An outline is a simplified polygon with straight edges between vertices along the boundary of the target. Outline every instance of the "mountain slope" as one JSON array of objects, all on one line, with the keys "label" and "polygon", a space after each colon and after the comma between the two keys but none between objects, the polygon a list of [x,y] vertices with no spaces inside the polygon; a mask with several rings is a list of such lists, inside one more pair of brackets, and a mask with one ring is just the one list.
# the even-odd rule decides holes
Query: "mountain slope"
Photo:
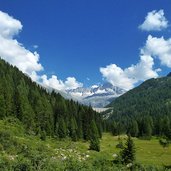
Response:
[{"label": "mountain slope", "polygon": [[143,129],[148,126],[146,125],[148,122],[149,129],[151,129],[150,133],[159,135],[168,133],[166,135],[171,137],[171,76],[166,76],[168,77],[164,77],[155,79],[151,79],[146,81],[139,86],[121,96],[112,102],[108,107],[113,107],[113,113],[114,114],[110,115],[109,120],[114,120],[117,122],[122,124],[124,128],[122,129],[128,131],[133,121],[135,121],[138,123],[134,123],[139,130],[139,135],[143,135],[145,130]]},{"label": "mountain slope", "polygon": [[157,111],[153,111],[163,107],[170,106],[171,98],[171,77],[161,77],[163,78],[151,79],[145,82],[136,88],[133,89],[123,95],[114,101],[108,106],[113,107],[115,108],[113,109],[118,111],[116,112],[121,112],[121,113],[128,108],[129,108],[130,112],[127,111],[128,116],[129,114],[138,112],[143,113],[144,110],[150,114],[156,114]]},{"label": "mountain slope", "polygon": [[16,68],[10,65],[3,60],[0,59],[0,119],[13,116],[21,121],[28,133],[31,133],[37,135],[44,134],[42,135],[55,136],[60,138],[64,138],[67,136],[71,137],[74,141],[80,138],[88,139],[90,122],[94,119],[96,123],[100,134],[101,132],[101,118],[92,108],[81,105],[77,103],[72,100],[65,100],[61,95],[56,93],[53,91],[50,93],[45,89],[40,86]]},{"label": "mountain slope", "polygon": [[126,92],[125,90],[118,87],[114,86],[113,85],[109,83],[105,83],[105,84],[97,86],[93,86],[89,88],[79,88],[67,91],[68,97],[72,97],[73,99],[78,101],[83,104],[87,105],[91,105],[93,107],[104,107],[110,103],[114,99],[118,97]]}]

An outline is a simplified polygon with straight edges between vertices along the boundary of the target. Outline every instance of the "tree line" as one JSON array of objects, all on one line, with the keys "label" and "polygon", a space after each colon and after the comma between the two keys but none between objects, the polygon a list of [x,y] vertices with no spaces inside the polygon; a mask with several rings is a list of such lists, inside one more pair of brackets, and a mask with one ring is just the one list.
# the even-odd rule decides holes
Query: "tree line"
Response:
[{"label": "tree line", "polygon": [[40,135],[41,139],[45,139],[46,135],[58,138],[72,137],[70,138],[74,141],[77,141],[79,139],[89,140],[91,133],[91,124],[93,121],[93,126],[98,133],[98,137],[102,137],[102,120],[101,116],[97,113],[90,107],[84,106],[72,100],[66,100],[59,94],[54,91],[50,92],[44,88],[40,85],[32,81],[29,77],[25,75],[15,67],[12,66],[0,58],[0,119],[11,116],[17,118],[24,124],[25,128],[29,134]]},{"label": "tree line", "polygon": [[149,138],[153,135],[162,136],[171,139],[171,76],[164,77],[155,79],[151,79],[145,82],[136,88],[128,92],[122,96],[113,101],[110,105],[110,107],[113,107],[113,113],[108,120],[109,124],[107,129],[111,131],[115,135],[119,134],[124,133],[130,134],[131,136],[138,137],[145,137]]}]

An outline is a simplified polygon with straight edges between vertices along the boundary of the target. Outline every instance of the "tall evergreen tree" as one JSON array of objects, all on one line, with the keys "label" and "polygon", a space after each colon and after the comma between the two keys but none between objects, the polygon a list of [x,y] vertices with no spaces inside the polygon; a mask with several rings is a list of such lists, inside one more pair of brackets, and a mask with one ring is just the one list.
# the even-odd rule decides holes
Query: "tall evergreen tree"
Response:
[{"label": "tall evergreen tree", "polygon": [[77,125],[75,118],[73,118],[75,117],[71,118],[70,127],[70,136],[73,141],[77,141],[78,138],[77,133],[78,126]]},{"label": "tall evergreen tree", "polygon": [[111,126],[112,135],[116,136],[117,134],[118,136],[117,124],[114,120]]},{"label": "tall evergreen tree", "polygon": [[67,135],[67,130],[66,125],[63,118],[60,118],[59,121],[58,134],[59,138],[65,138]]},{"label": "tall evergreen tree", "polygon": [[100,150],[100,143],[98,131],[97,127],[94,120],[93,119],[90,125],[90,150],[94,150],[99,152]]},{"label": "tall evergreen tree", "polygon": [[138,125],[136,120],[133,120],[131,123],[129,130],[129,134],[133,137],[137,137],[139,132],[139,130]]},{"label": "tall evergreen tree", "polygon": [[129,135],[126,142],[124,149],[121,151],[121,155],[122,163],[125,164],[134,163],[135,159],[135,146],[133,141],[130,135]]}]

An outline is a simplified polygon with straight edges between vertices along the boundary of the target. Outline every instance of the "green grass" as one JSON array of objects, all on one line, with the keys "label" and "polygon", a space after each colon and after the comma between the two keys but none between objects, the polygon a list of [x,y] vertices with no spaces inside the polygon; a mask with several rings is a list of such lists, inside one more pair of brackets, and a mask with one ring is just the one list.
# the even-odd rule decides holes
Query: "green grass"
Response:
[{"label": "green grass", "polygon": [[[16,165],[20,162],[26,163],[32,161],[39,160],[42,162],[48,159],[48,163],[58,163],[56,162],[69,159],[73,159],[79,162],[86,161],[88,164],[97,159],[105,159],[111,161],[114,159],[113,154],[119,154],[120,149],[117,149],[116,146],[118,143],[118,137],[113,136],[108,133],[104,133],[101,142],[101,151],[97,152],[88,150],[89,146],[89,142],[80,141],[78,142],[73,142],[69,139],[62,140],[58,140],[50,138],[47,138],[46,141],[43,141],[38,137],[27,135],[22,127],[18,122],[10,123],[10,124],[5,121],[0,121],[0,133],[3,132],[7,133],[7,142],[9,145],[5,148],[6,142],[0,141],[0,167],[2,161],[8,162],[6,164]],[[150,140],[142,140],[135,138],[133,139],[135,144],[136,150],[136,161],[144,165],[152,165],[158,167],[165,165],[171,165],[171,146],[165,149],[160,146],[158,139],[154,137]],[[126,136],[119,136],[125,144]],[[6,170],[10,170],[9,168]]]},{"label": "green grass", "polygon": [[[150,140],[143,140],[135,138],[133,139],[135,144],[136,150],[136,158],[137,162],[147,165],[153,165],[158,166],[167,165],[171,165],[171,146],[167,148],[164,149],[159,143],[159,140],[155,137]],[[114,137],[109,134],[105,133],[107,134],[103,134],[103,137],[101,143],[101,152],[97,155],[107,155],[110,159],[112,156],[112,154],[120,152],[119,151],[116,147],[117,142],[118,144],[118,137]]]}]

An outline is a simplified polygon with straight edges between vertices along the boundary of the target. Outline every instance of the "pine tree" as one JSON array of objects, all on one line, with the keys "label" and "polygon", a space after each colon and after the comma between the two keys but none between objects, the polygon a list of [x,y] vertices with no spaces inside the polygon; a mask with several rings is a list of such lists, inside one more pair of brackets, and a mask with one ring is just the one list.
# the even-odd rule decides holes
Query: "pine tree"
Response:
[{"label": "pine tree", "polygon": [[150,118],[152,117],[147,117],[149,116],[142,118],[141,122],[141,126],[140,135],[141,136],[148,139],[151,139],[152,133],[152,127],[151,123],[152,125],[151,120]]},{"label": "pine tree", "polygon": [[139,132],[138,125],[136,120],[133,120],[131,124],[129,132],[132,137],[137,137],[137,136]]},{"label": "pine tree", "polygon": [[77,128],[78,130],[77,124],[75,118],[72,118],[70,124],[70,136],[72,140],[73,141],[77,141],[78,137],[77,136]]},{"label": "pine tree", "polygon": [[59,138],[65,138],[67,135],[67,130],[66,125],[63,118],[61,118],[59,119],[59,123],[58,132]]},{"label": "pine tree", "polygon": [[117,126],[116,122],[114,121],[112,124],[111,128],[112,134],[113,136],[117,136],[118,135]]},{"label": "pine tree", "polygon": [[99,153],[100,149],[100,143],[98,131],[97,127],[94,120],[93,119],[90,125],[90,145],[89,149],[92,150],[98,151]]},{"label": "pine tree", "polygon": [[170,121],[168,117],[166,116],[165,116],[162,121],[162,134],[168,138],[170,138],[171,134],[170,136],[171,131],[170,126]]},{"label": "pine tree", "polygon": [[122,163],[125,164],[133,163],[135,160],[135,146],[133,140],[132,140],[130,135],[129,135],[126,142],[124,149],[121,151],[121,155]]}]

